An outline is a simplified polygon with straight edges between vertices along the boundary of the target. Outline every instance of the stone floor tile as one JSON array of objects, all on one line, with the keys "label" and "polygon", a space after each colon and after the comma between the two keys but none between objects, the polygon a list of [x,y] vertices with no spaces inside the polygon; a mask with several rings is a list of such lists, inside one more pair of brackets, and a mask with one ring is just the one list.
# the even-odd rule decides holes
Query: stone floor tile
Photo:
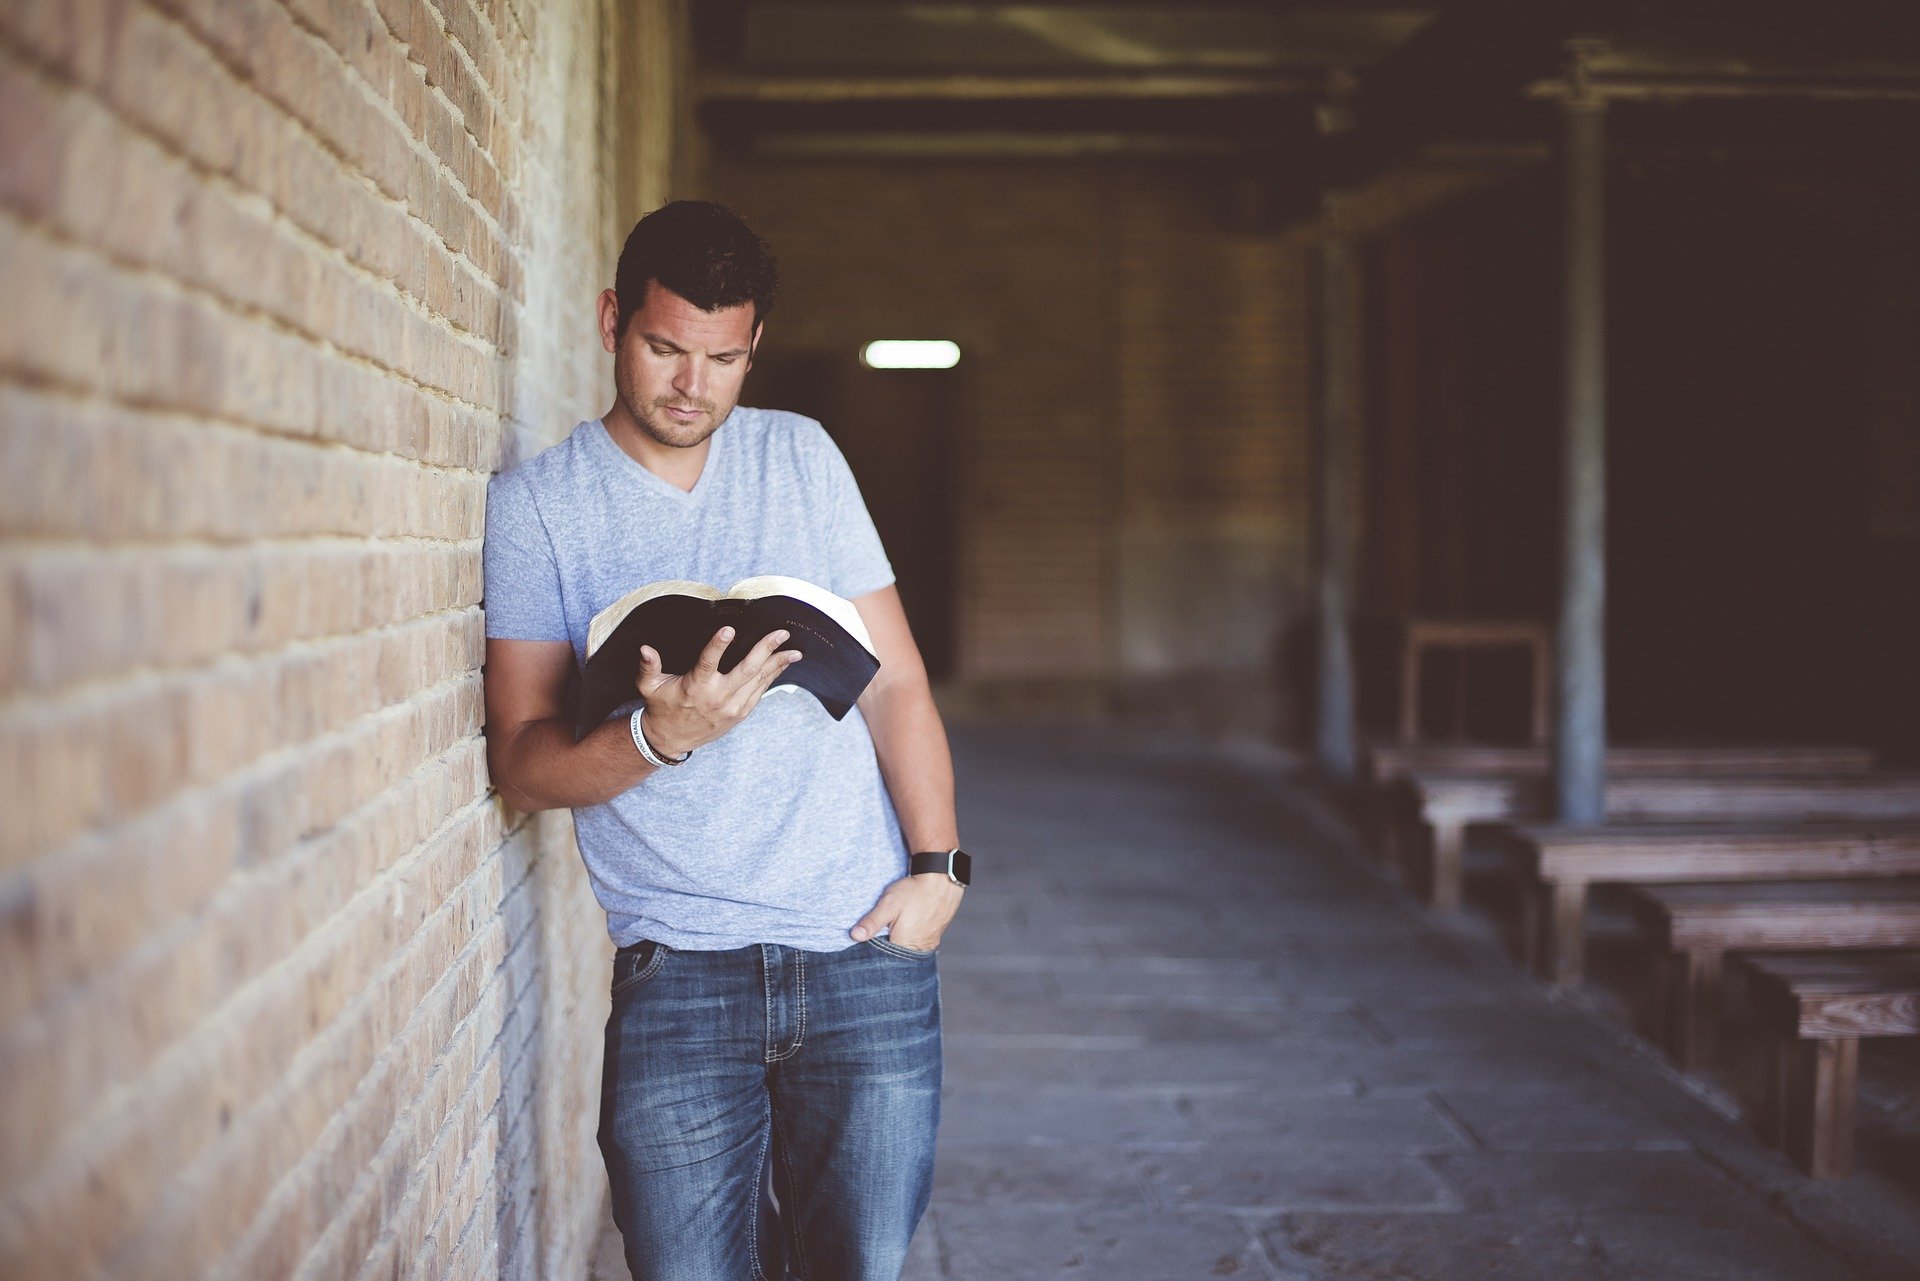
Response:
[{"label": "stone floor tile", "polygon": [[1418,1096],[1321,1097],[1275,1096],[1256,1090],[1183,1095],[1180,1106],[1197,1134],[1211,1142],[1282,1145],[1304,1163],[1318,1159],[1320,1149],[1414,1153],[1460,1150],[1471,1146],[1458,1127],[1426,1098]]},{"label": "stone floor tile", "polygon": [[1547,1151],[1600,1152],[1625,1149],[1682,1148],[1688,1144],[1667,1125],[1636,1104],[1599,1085],[1579,1086],[1567,1083],[1544,1089],[1441,1087],[1434,1095],[1480,1145],[1495,1151]]},{"label": "stone floor tile", "polygon": [[1100,1150],[1146,1144],[1191,1144],[1200,1138],[1174,1094],[1164,1091],[1109,1091],[1052,1085],[984,1086],[956,1082],[943,1098],[939,1142],[943,1149],[966,1147],[1001,1147],[1024,1144],[1069,1146],[1080,1149],[1092,1160]]},{"label": "stone floor tile", "polygon": [[1005,1035],[943,1032],[944,1083],[948,1093],[961,1086],[1029,1086],[1037,1084],[1095,1084],[1096,1074],[1113,1057],[1136,1053],[1147,1044],[1144,1038],[1127,1036]]},{"label": "stone floor tile", "polygon": [[1130,1154],[1129,1161],[1166,1205],[1178,1208],[1257,1212],[1327,1210],[1448,1210],[1460,1208],[1457,1197],[1423,1158],[1390,1152],[1318,1151],[1307,1160],[1288,1148],[1211,1143],[1203,1150],[1186,1152],[1147,1152]]},{"label": "stone floor tile", "polygon": [[1769,1214],[1757,1203],[1736,1214],[1688,1204],[1680,1212],[1593,1216],[1585,1221],[1606,1256],[1624,1278],[1657,1278],[1661,1281],[1856,1281],[1858,1274],[1789,1223]]},{"label": "stone floor tile", "polygon": [[1148,1214],[1108,1207],[1055,1210],[1003,1205],[941,1215],[937,1227],[948,1275],[973,1281],[1053,1281],[1060,1278],[1085,1278],[1089,1281],[1210,1281],[1215,1278],[1271,1279],[1256,1229],[1238,1217],[1195,1213]]},{"label": "stone floor tile", "polygon": [[940,1150],[936,1168],[934,1203],[950,1208],[989,1205],[1012,1205],[1030,1208],[1081,1209],[1096,1206],[1149,1208],[1155,1203],[1141,1174],[1129,1163],[1111,1156],[1093,1160],[1083,1148],[1019,1145],[967,1146]]},{"label": "stone floor tile", "polygon": [[1566,1083],[1589,1084],[1599,1081],[1595,1073],[1563,1048],[1549,1043],[1504,1044],[1475,1039],[1464,1043],[1348,1047],[1345,1053],[1352,1070],[1368,1090],[1388,1092],[1456,1087],[1482,1087],[1502,1089],[1543,1089]]},{"label": "stone floor tile", "polygon": [[1279,1095],[1332,1093],[1351,1096],[1361,1089],[1342,1042],[1288,1034],[1283,1036],[1145,1041],[1138,1049],[1103,1054],[1084,1068],[1088,1079],[1103,1086],[1180,1087],[1239,1087]]},{"label": "stone floor tile", "polygon": [[1477,1152],[1434,1155],[1428,1159],[1434,1171],[1463,1205],[1472,1210],[1541,1210],[1573,1214],[1669,1211],[1684,1206],[1687,1213],[1725,1213],[1738,1207],[1754,1207],[1754,1195],[1690,1150],[1565,1152]]},{"label": "stone floor tile", "polygon": [[[1538,1214],[1290,1214],[1265,1234],[1284,1274],[1324,1281],[1623,1281],[1623,1275],[1610,1267],[1597,1244],[1578,1223]],[[1666,1281],[1664,1274],[1646,1274],[1643,1281]]]},{"label": "stone floor tile", "polygon": [[1540,1043],[1551,1044],[1564,1040],[1565,1030],[1562,1019],[1542,1016],[1541,1010],[1515,1006],[1510,1002],[1489,1002],[1483,995],[1467,1003],[1414,1006],[1384,1003],[1367,1007],[1368,1016],[1392,1042],[1416,1045],[1456,1043],[1469,1040],[1496,1045]]},{"label": "stone floor tile", "polygon": [[1026,1085],[1068,1082],[1115,1088],[1139,1087],[1172,1091],[1187,1087],[1242,1087],[1292,1094],[1357,1094],[1363,1088],[1343,1053],[1335,1047],[1288,1039],[1150,1040],[1138,1037],[992,1035],[948,1033],[943,1042],[947,1083]]},{"label": "stone floor tile", "polygon": [[1287,1031],[1287,1024],[1303,1025],[1306,1034],[1341,1035],[1334,1025],[1344,1025],[1343,1034],[1356,1040],[1371,1037],[1366,1025],[1351,1016],[1276,1012],[1269,1009],[1191,1005],[1149,1001],[1091,1003],[1017,997],[946,1001],[943,987],[942,1027],[957,1033],[1135,1036],[1180,1040],[1270,1036]]}]

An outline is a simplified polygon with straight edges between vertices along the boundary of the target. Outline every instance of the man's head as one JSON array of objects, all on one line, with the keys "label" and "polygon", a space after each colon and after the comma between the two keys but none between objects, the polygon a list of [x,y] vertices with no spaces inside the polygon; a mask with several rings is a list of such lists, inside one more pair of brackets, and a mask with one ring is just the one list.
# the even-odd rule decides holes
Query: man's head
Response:
[{"label": "man's head", "polygon": [[675,201],[641,218],[627,239],[618,264],[615,287],[600,296],[600,318],[604,347],[615,354],[616,406],[641,431],[662,445],[684,448],[700,445],[726,418],[735,405],[778,285],[775,263],[767,247],[732,209],[710,201]]}]

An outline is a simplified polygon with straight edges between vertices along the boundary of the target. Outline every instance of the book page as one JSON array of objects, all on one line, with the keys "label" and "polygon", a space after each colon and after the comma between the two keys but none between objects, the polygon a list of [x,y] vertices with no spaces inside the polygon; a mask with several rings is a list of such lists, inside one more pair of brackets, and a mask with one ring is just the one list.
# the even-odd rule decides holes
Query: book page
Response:
[{"label": "book page", "polygon": [[586,653],[590,659],[604,639],[611,634],[634,608],[654,597],[676,593],[709,600],[718,599],[726,594],[710,585],[688,580],[660,580],[631,591],[597,613],[590,624]]},{"label": "book page", "polygon": [[763,575],[740,580],[725,594],[742,600],[771,595],[787,595],[814,606],[845,628],[871,652],[875,651],[873,640],[858,610],[850,601],[806,580],[782,575]]}]

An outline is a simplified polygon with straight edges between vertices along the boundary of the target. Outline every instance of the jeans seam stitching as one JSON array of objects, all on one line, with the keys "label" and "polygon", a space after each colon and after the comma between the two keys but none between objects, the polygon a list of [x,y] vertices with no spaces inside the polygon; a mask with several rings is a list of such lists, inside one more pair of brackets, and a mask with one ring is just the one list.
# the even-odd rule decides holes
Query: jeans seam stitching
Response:
[{"label": "jeans seam stitching", "polygon": [[796,949],[795,953],[796,971],[796,984],[798,1003],[797,1029],[795,1037],[791,1045],[783,1051],[770,1054],[766,1061],[770,1063],[782,1061],[798,1053],[804,1039],[806,1023],[805,970],[804,952]]},{"label": "jeans seam stitching", "polygon": [[[787,1171],[789,1188],[793,1202],[787,1217],[788,1238],[791,1243],[797,1268],[794,1274],[802,1281],[810,1281],[811,1269],[807,1262],[801,1233],[798,1201],[800,1196],[799,1181],[792,1165],[791,1143],[783,1138],[777,1147],[781,1161]],[[780,1124],[777,1112],[774,1116],[774,1126],[779,1132]]]},{"label": "jeans seam stitching", "polygon": [[891,942],[890,938],[876,935],[868,940],[880,949],[907,959],[926,959],[936,955],[938,951],[921,951],[907,948]]},{"label": "jeans seam stitching", "polygon": [[775,1061],[773,1041],[774,1027],[772,980],[771,974],[772,968],[768,961],[768,945],[762,944],[761,949],[765,1011],[765,1023],[763,1035],[763,1062],[771,1063]]},{"label": "jeans seam stitching", "polygon": [[651,976],[664,961],[664,947],[656,942],[648,960],[626,980],[613,988],[610,995],[615,996]]},{"label": "jeans seam stitching", "polygon": [[769,1281],[761,1255],[758,1234],[762,1185],[766,1171],[765,1164],[768,1146],[771,1140],[773,1112],[770,1105],[762,1118],[766,1126],[753,1182],[752,1201],[748,1215],[749,1227],[750,1265],[756,1281]]}]

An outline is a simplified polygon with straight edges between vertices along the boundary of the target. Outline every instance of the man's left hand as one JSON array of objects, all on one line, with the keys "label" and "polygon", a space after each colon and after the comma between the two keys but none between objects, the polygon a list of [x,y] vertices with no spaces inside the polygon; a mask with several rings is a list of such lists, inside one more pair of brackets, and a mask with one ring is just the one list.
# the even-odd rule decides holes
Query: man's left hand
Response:
[{"label": "man's left hand", "polygon": [[885,929],[892,941],[903,947],[929,952],[936,950],[943,934],[957,912],[965,891],[942,872],[927,872],[900,878],[886,888],[875,905],[850,931],[854,939],[862,942]]}]

